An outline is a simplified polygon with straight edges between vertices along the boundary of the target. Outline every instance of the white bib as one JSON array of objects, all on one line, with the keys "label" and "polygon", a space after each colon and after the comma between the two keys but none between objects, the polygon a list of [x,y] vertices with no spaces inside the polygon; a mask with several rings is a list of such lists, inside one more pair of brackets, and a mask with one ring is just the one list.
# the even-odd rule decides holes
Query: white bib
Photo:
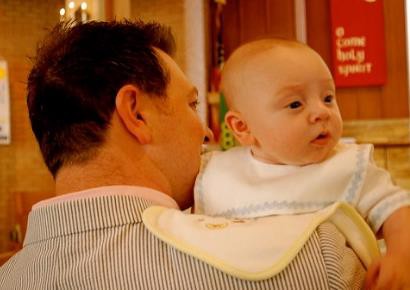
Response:
[{"label": "white bib", "polygon": [[356,205],[366,175],[366,171],[372,151],[372,145],[339,145],[335,149],[331,157],[319,164],[314,164],[303,166],[275,165],[264,163],[253,158],[248,147],[239,147],[223,152],[213,152],[205,156],[203,164],[195,185],[195,212],[209,215],[246,218],[272,215],[304,213],[316,211],[332,204],[337,201],[345,201]]},{"label": "white bib", "polygon": [[315,230],[321,223],[329,221],[336,225],[366,267],[379,256],[377,243],[371,230],[358,213],[349,205],[345,203],[338,203],[314,213],[295,215],[272,216],[253,219],[231,219],[191,214],[187,214],[177,210],[156,206],[146,209],[143,214],[143,221],[146,226],[155,236],[179,250],[195,257],[229,274],[242,279],[253,280],[261,280],[270,278],[284,269],[294,258]]}]

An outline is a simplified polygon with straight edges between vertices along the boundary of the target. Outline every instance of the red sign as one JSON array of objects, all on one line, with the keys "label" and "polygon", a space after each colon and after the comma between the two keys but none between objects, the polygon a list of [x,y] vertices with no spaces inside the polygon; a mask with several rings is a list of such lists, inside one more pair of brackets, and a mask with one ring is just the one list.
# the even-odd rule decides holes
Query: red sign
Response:
[{"label": "red sign", "polygon": [[335,81],[337,87],[382,85],[386,82],[386,60],[384,30],[383,0],[330,0],[331,14],[331,22],[333,69],[333,74]]}]

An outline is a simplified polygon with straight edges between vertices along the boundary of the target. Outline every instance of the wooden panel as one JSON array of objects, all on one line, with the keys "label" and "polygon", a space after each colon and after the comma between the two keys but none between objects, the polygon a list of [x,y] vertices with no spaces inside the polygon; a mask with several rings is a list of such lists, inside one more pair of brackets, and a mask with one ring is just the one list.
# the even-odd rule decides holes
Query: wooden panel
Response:
[{"label": "wooden panel", "polygon": [[[385,96],[383,93],[384,90],[383,87],[359,87],[355,88],[337,88],[337,96],[341,112],[343,118],[347,120],[358,119],[378,119],[383,118],[384,110],[383,104]],[[391,118],[400,117],[393,114],[389,114],[384,118]]]},{"label": "wooden panel", "polygon": [[243,43],[251,41],[258,37],[262,37],[267,34],[267,20],[269,13],[266,8],[266,0],[254,0],[250,1],[246,0],[241,0],[243,1],[239,1],[240,19],[241,24],[240,35],[240,42]]},{"label": "wooden panel", "polygon": [[[405,32],[404,0],[396,1],[384,1],[385,30],[386,40],[387,66],[387,83],[381,87],[370,87],[342,88],[338,89],[338,100],[343,118],[347,120],[361,119],[398,118],[409,117],[409,111],[407,69],[406,53]],[[329,0],[310,0],[306,2],[307,24],[307,34],[308,44],[314,49],[323,57],[327,64],[331,67],[331,53],[329,5]]]},{"label": "wooden panel", "polygon": [[111,21],[114,20],[114,11],[113,6],[114,8],[113,1],[114,0],[106,0],[104,1],[105,5],[105,18],[107,21]]},{"label": "wooden panel", "polygon": [[357,141],[357,143],[371,143],[379,146],[410,146],[410,119],[391,119],[369,120],[358,120],[344,121],[344,125],[343,136],[348,137],[354,137]]},{"label": "wooden panel", "polygon": [[352,120],[356,119],[359,114],[358,98],[357,94],[346,93],[346,91],[344,94],[343,90],[338,90],[337,93],[337,102],[339,106],[343,120]]},{"label": "wooden panel", "polygon": [[387,149],[384,147],[376,147],[374,148],[373,157],[375,162],[377,166],[387,169],[387,159],[386,161],[387,155]]},{"label": "wooden panel", "polygon": [[373,157],[377,165],[386,169],[389,171],[394,181],[400,186],[406,189],[410,189],[410,119],[385,119],[381,120],[368,120],[344,121],[344,137],[352,137],[356,139],[357,143],[371,143],[375,145]]},{"label": "wooden panel", "polygon": [[268,11],[267,26],[267,31],[270,36],[274,36],[279,37],[290,39],[296,39],[295,11],[294,2],[292,1],[274,0],[270,0],[272,1],[267,1],[267,5],[266,10]]},{"label": "wooden panel", "polygon": [[294,5],[293,1],[270,0],[228,0],[224,8],[223,17],[224,26],[223,39],[225,50],[225,57],[228,58],[232,51],[242,44],[254,40],[269,37],[278,37],[291,39],[295,39],[296,35],[295,31],[294,10]]},{"label": "wooden panel", "polygon": [[400,186],[406,189],[410,189],[410,147],[393,147],[391,148],[387,148],[387,159],[386,161],[388,170],[392,175],[393,180]]},{"label": "wooden panel", "polygon": [[307,37],[307,41],[310,46],[319,53],[328,65],[329,67],[331,64],[330,31],[329,0],[309,0],[305,1],[306,5],[306,15]]},{"label": "wooden panel", "polygon": [[63,0],[48,0],[36,1],[15,0],[11,1],[0,1],[1,24],[0,29],[0,53],[7,61],[9,66],[10,80],[11,116],[12,144],[5,146],[0,146],[0,252],[8,251],[12,247],[9,237],[9,233],[16,221],[14,217],[12,204],[13,200],[12,191],[29,191],[50,192],[54,190],[54,183],[52,178],[45,166],[36,143],[30,126],[27,109],[25,88],[27,80],[27,74],[31,66],[28,56],[34,56],[37,42],[42,39],[46,31],[59,21],[58,10],[65,5]]},{"label": "wooden panel", "polygon": [[240,31],[242,30],[239,14],[239,0],[231,0],[226,3],[224,8],[223,15],[223,20],[224,24],[223,29],[224,29],[223,34],[223,40],[225,52],[226,59],[241,43],[241,35]]},{"label": "wooden panel", "polygon": [[408,90],[407,65],[405,27],[405,11],[404,0],[397,0],[395,1],[384,1],[385,13],[386,44],[388,65],[388,80],[383,92],[383,114],[382,118],[397,117],[409,117]]},{"label": "wooden panel", "polygon": [[[360,90],[355,92],[351,88],[351,94],[355,94],[357,96],[358,108],[358,115],[361,116],[361,119],[369,119],[380,118],[383,113],[383,97],[381,93],[381,87],[370,87],[368,88],[364,88]],[[348,92],[344,92],[345,94]]]}]

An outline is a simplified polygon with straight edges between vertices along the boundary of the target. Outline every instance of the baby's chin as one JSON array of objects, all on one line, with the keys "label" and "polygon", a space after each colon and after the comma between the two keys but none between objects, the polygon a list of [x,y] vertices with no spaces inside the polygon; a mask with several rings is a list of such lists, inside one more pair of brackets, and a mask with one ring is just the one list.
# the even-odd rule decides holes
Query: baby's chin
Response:
[{"label": "baby's chin", "polygon": [[316,164],[318,164],[322,162],[327,159],[327,156],[323,156],[325,157],[317,158],[313,158],[310,160],[306,160],[302,162],[299,164],[297,165],[300,166],[306,166]]},{"label": "baby's chin", "polygon": [[259,156],[253,156],[255,159],[261,162],[274,165],[279,165],[300,166],[304,166],[321,163],[321,162],[325,160],[327,156],[322,157],[318,158],[304,159],[300,159],[296,160],[292,158],[286,158],[274,159],[264,156],[265,157]]},{"label": "baby's chin", "polygon": [[298,154],[296,153],[279,155],[273,156],[264,152],[265,154],[261,152],[255,152],[251,151],[254,158],[264,163],[272,164],[277,165],[303,166],[321,163],[326,160],[332,153],[334,147],[325,150],[320,152],[311,152],[310,151],[311,155],[307,155],[302,153]]},{"label": "baby's chin", "polygon": [[334,150],[329,150],[326,152],[322,152],[324,153],[313,156],[308,156],[303,158],[303,157],[296,161],[295,159],[295,163],[292,165],[304,166],[321,163],[327,159],[328,159],[331,154],[333,151]]},{"label": "baby's chin", "polygon": [[318,164],[326,160],[330,156],[333,151],[334,150],[328,150],[330,151],[322,152],[322,154],[314,154],[313,156],[309,156],[303,155],[304,156],[299,156],[299,158],[294,158],[294,156],[287,158],[286,157],[280,160],[277,164],[287,165],[300,166],[305,166],[314,164]]}]

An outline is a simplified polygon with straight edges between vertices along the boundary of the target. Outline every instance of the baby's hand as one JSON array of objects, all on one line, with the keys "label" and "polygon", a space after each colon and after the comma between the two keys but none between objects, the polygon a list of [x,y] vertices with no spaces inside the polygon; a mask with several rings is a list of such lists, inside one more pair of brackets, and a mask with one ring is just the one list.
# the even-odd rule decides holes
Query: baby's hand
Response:
[{"label": "baby's hand", "polygon": [[386,255],[376,262],[369,268],[366,279],[365,288],[368,289],[375,289],[380,290],[384,289],[393,290],[397,289],[410,290],[410,232],[408,229],[408,223],[410,220],[410,206],[406,206],[395,211],[386,221],[383,225],[383,235],[386,242]]},{"label": "baby's hand", "polygon": [[372,290],[374,289],[379,290],[406,290],[410,289],[410,258],[406,255],[393,255],[388,253],[383,257],[379,259],[379,260],[372,264],[367,273],[365,284],[365,289]]}]

